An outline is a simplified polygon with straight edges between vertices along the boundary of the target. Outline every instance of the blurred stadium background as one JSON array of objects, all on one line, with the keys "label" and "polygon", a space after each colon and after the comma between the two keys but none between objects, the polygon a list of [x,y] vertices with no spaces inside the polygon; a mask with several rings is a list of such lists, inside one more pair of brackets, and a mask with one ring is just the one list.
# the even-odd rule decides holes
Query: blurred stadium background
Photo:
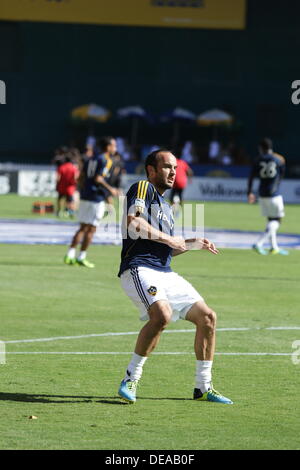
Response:
[{"label": "blurred stadium background", "polygon": [[[128,173],[135,173],[149,148],[156,145],[171,146],[189,160],[196,176],[246,177],[252,160],[257,155],[257,141],[264,136],[272,137],[276,149],[287,157],[287,178],[298,179],[300,174],[298,139],[298,107],[291,102],[291,83],[297,79],[297,58],[299,2],[291,0],[285,5],[268,0],[232,0],[225,2],[218,0],[142,0],[115,1],[109,2],[90,0],[86,2],[75,0],[21,2],[1,1],[0,20],[0,79],[6,84],[6,104],[0,107],[0,147],[1,193],[8,192],[8,176],[12,190],[16,191],[16,175],[8,173],[22,164],[51,165],[55,150],[62,145],[74,147],[83,152],[89,136],[111,135],[118,137]],[[199,125],[199,115],[211,109],[220,109],[233,117],[231,122],[216,126]],[[101,119],[83,120],[71,114],[75,108],[94,103],[104,110]],[[120,119],[119,109],[137,106],[143,110],[129,110],[126,118]],[[179,114],[179,121],[173,111],[179,109],[191,112],[195,118]],[[216,148],[211,145],[215,139],[220,143]],[[293,202],[300,198],[296,193]]]}]

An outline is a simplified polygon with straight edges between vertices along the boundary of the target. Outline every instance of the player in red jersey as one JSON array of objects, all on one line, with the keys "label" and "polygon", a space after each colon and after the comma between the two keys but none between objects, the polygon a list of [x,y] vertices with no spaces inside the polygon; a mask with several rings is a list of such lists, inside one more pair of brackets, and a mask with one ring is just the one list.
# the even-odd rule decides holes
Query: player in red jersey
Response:
[{"label": "player in red jersey", "polygon": [[74,213],[74,194],[76,190],[77,179],[79,175],[79,171],[76,165],[71,161],[71,157],[67,155],[64,162],[57,169],[57,184],[56,189],[58,193],[57,211],[57,215],[60,216],[64,214],[63,204],[65,201],[65,212],[67,216],[73,217]]},{"label": "player in red jersey", "polygon": [[182,204],[183,200],[183,192],[186,187],[188,183],[189,178],[193,177],[193,172],[187,162],[179,157],[177,157],[177,167],[175,181],[173,187],[171,191],[170,199],[172,204],[173,210],[175,216],[178,214],[179,208]]}]

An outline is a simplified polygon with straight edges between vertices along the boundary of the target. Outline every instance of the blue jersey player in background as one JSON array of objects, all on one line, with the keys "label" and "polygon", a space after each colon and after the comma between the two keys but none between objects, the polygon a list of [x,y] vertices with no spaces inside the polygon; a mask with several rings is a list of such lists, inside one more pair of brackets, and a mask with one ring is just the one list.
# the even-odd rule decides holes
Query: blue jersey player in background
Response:
[{"label": "blue jersey player in background", "polygon": [[[112,164],[111,156],[116,152],[116,140],[111,137],[103,137],[100,141],[101,151],[85,159],[79,178],[78,184],[80,192],[80,202],[78,216],[80,226],[73,237],[72,241],[67,253],[64,258],[65,264],[72,265],[77,264],[89,268],[94,268],[94,264],[86,259],[87,250],[100,223],[105,211],[105,199],[108,192],[114,196],[119,194],[118,190],[110,186],[107,181]],[[81,243],[81,250],[76,258],[76,247]]]},{"label": "blue jersey player in background", "polygon": [[[267,223],[265,233],[261,235],[255,245],[253,245],[253,249],[260,254],[265,255],[269,252],[272,256],[278,254],[287,255],[287,251],[279,248],[277,241],[277,232],[281,222],[281,218],[284,217],[284,205],[282,196],[279,189],[281,181],[284,175],[285,169],[285,158],[273,151],[273,145],[271,139],[265,138],[260,142],[259,147],[260,155],[253,165],[248,182],[248,203],[254,203],[256,199],[252,191],[253,179],[259,178],[258,199],[261,209],[262,215],[267,218]],[[263,246],[268,243],[271,249],[268,252]]]},{"label": "blue jersey player in background", "polygon": [[[140,319],[146,322],[138,335],[134,351],[118,391],[120,397],[130,403],[136,402],[136,387],[142,375],[143,367],[147,359],[158,343],[161,334],[170,322],[182,319],[192,322],[196,327],[194,346],[196,361],[196,374],[193,398],[197,400],[229,404],[233,402],[213,389],[211,381],[213,360],[215,347],[216,314],[205,302],[201,296],[190,283],[170,269],[172,257],[186,252],[190,249],[206,249],[214,254],[218,254],[218,250],[209,240],[201,238],[185,240],[181,237],[174,236],[174,221],[171,207],[164,198],[165,191],[174,185],[177,163],[176,157],[167,150],[159,149],[147,156],[145,163],[147,178],[132,185],[127,193],[123,221],[123,244],[119,274],[123,290],[140,312]],[[179,376],[174,382],[174,387],[180,383]]]}]

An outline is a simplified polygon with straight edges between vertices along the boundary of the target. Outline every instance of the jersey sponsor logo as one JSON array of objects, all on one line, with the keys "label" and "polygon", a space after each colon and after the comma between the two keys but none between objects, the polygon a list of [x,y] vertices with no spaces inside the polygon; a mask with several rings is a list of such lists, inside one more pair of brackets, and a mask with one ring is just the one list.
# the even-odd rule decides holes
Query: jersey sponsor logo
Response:
[{"label": "jersey sponsor logo", "polygon": [[156,215],[157,219],[161,220],[167,223],[172,230],[174,226],[174,222],[171,217],[169,221],[167,214],[164,214],[162,210],[159,210]]},{"label": "jersey sponsor logo", "polygon": [[148,290],[147,291],[151,296],[155,296],[157,293],[157,288],[154,286],[150,286]]}]

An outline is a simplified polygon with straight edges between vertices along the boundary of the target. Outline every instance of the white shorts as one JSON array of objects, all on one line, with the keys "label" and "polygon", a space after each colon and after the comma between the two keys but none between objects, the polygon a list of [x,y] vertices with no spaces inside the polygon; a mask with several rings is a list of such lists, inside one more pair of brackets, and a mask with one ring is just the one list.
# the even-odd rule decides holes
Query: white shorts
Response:
[{"label": "white shorts", "polygon": [[105,201],[98,202],[94,202],[85,200],[81,200],[79,205],[78,218],[79,222],[84,224],[88,224],[92,225],[96,227],[99,226],[100,222],[104,215],[105,209]]},{"label": "white shorts", "polygon": [[284,206],[283,199],[281,195],[277,195],[279,196],[269,197],[260,197],[259,199],[259,203],[261,208],[261,212],[264,217],[271,218],[280,218],[284,217],[285,213],[284,212]]},{"label": "white shorts", "polygon": [[137,307],[140,311],[140,318],[143,322],[149,319],[148,312],[149,307],[158,300],[167,300],[172,308],[172,321],[176,321],[180,319],[184,319],[187,313],[195,302],[199,301],[203,301],[203,299],[190,283],[174,272],[162,272],[146,267],[136,267],[126,270],[121,276],[121,285],[127,295]]}]

